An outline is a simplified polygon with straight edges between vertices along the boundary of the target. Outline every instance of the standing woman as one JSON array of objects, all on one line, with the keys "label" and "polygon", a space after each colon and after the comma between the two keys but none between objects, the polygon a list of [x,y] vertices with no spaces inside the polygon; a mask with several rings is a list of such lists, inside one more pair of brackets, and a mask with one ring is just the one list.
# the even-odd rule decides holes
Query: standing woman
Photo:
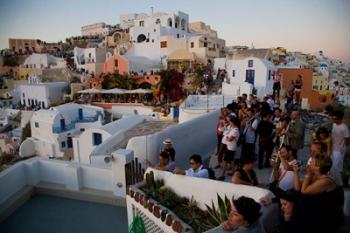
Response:
[{"label": "standing woman", "polygon": [[239,127],[238,129],[239,122],[238,118],[232,115],[228,118],[228,120],[229,124],[227,132],[225,135],[226,139],[226,143],[227,149],[225,155],[224,153],[223,161],[222,172],[221,176],[217,179],[222,180],[226,179],[225,178],[228,163],[231,163],[232,172],[228,175],[232,176],[235,170],[235,163],[234,161],[235,157],[235,153],[237,149],[237,142],[239,138],[240,134],[239,133]]}]

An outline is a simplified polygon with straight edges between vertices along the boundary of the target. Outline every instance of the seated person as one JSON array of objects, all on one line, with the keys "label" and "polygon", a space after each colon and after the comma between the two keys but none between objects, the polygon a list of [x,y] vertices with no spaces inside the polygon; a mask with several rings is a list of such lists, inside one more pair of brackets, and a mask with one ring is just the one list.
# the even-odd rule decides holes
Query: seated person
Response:
[{"label": "seated person", "polygon": [[171,162],[170,159],[169,154],[163,151],[162,151],[159,156],[159,164],[154,166],[149,160],[146,160],[145,162],[147,166],[154,168],[158,170],[169,171],[169,172],[173,172],[175,168],[175,164],[172,160]]},{"label": "seated person", "polygon": [[233,233],[266,233],[263,227],[259,221],[261,214],[260,210],[261,206],[251,198],[242,196],[237,199],[233,201],[232,209],[227,221],[222,224],[224,230],[229,231]]},{"label": "seated person", "polygon": [[258,182],[256,174],[254,170],[253,169],[256,159],[248,156],[243,156],[241,159],[239,168],[237,169],[232,177],[232,183],[237,184],[249,185],[254,186],[258,185]]},{"label": "seated person", "polygon": [[209,178],[209,173],[207,169],[203,167],[202,163],[202,159],[200,155],[192,155],[189,160],[191,168],[185,171],[182,170],[177,168],[174,172],[176,174],[184,175],[201,178]]}]

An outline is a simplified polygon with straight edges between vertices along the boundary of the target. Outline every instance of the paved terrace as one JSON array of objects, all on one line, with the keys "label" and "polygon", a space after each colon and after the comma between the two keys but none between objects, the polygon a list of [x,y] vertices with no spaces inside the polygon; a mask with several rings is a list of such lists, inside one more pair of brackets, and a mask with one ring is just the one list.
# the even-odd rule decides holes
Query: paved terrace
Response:
[{"label": "paved terrace", "polygon": [[156,133],[161,131],[170,125],[176,124],[172,121],[150,120],[146,120],[146,121],[125,132],[125,136],[124,140],[120,143],[112,147],[111,151],[114,151],[120,148],[126,148],[127,145],[129,140],[134,137],[148,135]]}]

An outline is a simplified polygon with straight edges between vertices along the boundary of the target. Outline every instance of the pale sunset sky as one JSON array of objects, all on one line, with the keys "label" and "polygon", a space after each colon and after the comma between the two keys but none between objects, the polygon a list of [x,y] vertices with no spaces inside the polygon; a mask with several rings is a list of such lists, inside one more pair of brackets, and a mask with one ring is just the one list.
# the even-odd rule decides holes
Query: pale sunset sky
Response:
[{"label": "pale sunset sky", "polygon": [[0,0],[0,49],[8,48],[8,38],[27,38],[39,39],[49,42],[63,41],[67,37],[80,35],[80,26],[103,21],[108,24],[119,24],[119,15],[130,13],[150,13],[150,8],[154,7],[155,12],[159,11],[168,12],[181,11],[189,14],[190,22],[202,21],[209,25],[218,32],[219,37],[225,39],[227,45],[253,45],[257,48],[263,48],[281,46],[285,47],[290,51],[298,51],[312,53],[321,50],[329,57],[337,58],[350,63],[350,0],[170,0],[53,0]]}]

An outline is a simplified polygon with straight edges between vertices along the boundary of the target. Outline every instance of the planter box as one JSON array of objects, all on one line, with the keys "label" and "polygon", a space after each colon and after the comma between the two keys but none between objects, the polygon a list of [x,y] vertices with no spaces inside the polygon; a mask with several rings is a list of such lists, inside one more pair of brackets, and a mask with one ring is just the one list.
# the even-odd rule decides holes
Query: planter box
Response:
[{"label": "planter box", "polygon": [[128,221],[129,227],[132,222],[135,216],[140,216],[143,220],[147,233],[158,233],[162,232],[167,233],[192,233],[195,231],[189,225],[184,222],[179,218],[169,209],[161,205],[156,201],[150,198],[148,200],[146,207],[143,200],[141,205],[139,197],[137,202],[135,199],[135,195],[137,197],[143,196],[144,197],[147,195],[139,188],[145,184],[142,182],[135,185],[130,188],[131,193],[133,193],[134,198],[129,195],[126,196],[127,207],[128,215]]}]

